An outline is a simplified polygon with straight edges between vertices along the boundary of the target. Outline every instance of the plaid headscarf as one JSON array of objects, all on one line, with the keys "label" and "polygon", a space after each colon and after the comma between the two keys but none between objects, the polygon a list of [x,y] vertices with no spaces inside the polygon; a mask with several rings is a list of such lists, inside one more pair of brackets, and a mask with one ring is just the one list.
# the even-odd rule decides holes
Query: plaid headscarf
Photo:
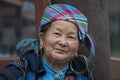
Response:
[{"label": "plaid headscarf", "polygon": [[95,43],[94,45],[94,40],[88,33],[87,35],[88,29],[88,25],[87,18],[77,9],[76,8],[66,4],[54,4],[50,5],[47,7],[46,8],[44,11],[40,24],[39,29],[40,32],[43,26],[44,25],[45,25],[50,22],[52,22],[56,20],[65,20],[75,23],[79,31],[79,38],[80,40],[84,40],[86,36],[88,39],[89,39],[91,52],[93,54],[88,58],[92,59],[91,58],[96,55],[94,53],[94,49]]}]

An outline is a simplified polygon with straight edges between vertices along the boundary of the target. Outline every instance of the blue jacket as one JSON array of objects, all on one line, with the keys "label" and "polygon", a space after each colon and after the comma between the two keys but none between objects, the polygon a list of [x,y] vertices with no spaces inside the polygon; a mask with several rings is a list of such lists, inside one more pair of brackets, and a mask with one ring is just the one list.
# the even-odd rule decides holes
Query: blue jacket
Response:
[{"label": "blue jacket", "polygon": [[[68,66],[61,70],[57,71],[50,66],[48,64],[45,59],[38,57],[35,53],[34,55],[33,51],[28,51],[30,52],[24,53],[26,54],[20,57],[20,61],[15,62],[11,64],[10,64],[3,69],[1,74],[0,75],[0,80],[64,80],[64,79],[66,76],[67,71],[70,69],[69,66]],[[78,73],[80,74],[76,74],[76,80],[94,80],[92,79],[87,79],[90,77],[86,76],[88,75],[82,74]],[[75,79],[71,79],[74,77],[70,77],[72,78],[69,80],[73,80]]]},{"label": "blue jacket", "polygon": [[[38,78],[38,80],[64,80],[66,71],[67,71],[68,67],[68,66],[63,69],[59,71],[54,70],[53,68],[49,66],[45,60],[45,59],[42,60],[43,66],[46,72],[45,75],[41,76],[37,76]],[[35,73],[31,71],[29,72],[28,72],[26,76],[27,76],[26,79],[27,80],[35,80]],[[87,77],[83,76],[85,75],[78,74],[77,76],[77,80],[88,80]],[[24,77],[22,76],[20,76],[18,80],[24,80]],[[56,78],[58,79],[55,79]]]}]

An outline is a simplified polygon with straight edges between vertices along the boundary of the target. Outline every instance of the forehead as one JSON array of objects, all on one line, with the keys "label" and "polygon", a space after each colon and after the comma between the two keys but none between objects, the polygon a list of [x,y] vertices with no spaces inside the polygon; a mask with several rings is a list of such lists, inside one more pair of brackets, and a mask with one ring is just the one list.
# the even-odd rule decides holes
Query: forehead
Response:
[{"label": "forehead", "polygon": [[69,31],[73,32],[77,32],[78,29],[77,29],[76,25],[71,22],[67,21],[58,20],[53,22],[52,23],[50,28],[56,30],[60,30],[58,29],[63,30],[67,31],[65,32]]}]

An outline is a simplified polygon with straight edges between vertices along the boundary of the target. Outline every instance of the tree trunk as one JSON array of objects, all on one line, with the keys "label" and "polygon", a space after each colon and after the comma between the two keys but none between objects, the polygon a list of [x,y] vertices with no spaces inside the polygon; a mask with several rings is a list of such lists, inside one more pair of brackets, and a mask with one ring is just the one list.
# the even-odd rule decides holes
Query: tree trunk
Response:
[{"label": "tree trunk", "polygon": [[92,33],[95,39],[97,45],[96,46],[96,50],[95,65],[94,76],[96,79],[97,80],[111,80],[111,71],[110,54],[110,48],[109,37],[109,33],[108,16],[108,4],[107,0],[51,0],[52,3],[64,3],[72,5],[79,9],[81,12],[87,16],[89,24],[89,33]]},{"label": "tree trunk", "polygon": [[39,36],[39,29],[40,21],[42,17],[43,12],[46,6],[50,4],[51,4],[50,0],[35,0],[35,11],[36,25],[36,37],[38,40]]}]

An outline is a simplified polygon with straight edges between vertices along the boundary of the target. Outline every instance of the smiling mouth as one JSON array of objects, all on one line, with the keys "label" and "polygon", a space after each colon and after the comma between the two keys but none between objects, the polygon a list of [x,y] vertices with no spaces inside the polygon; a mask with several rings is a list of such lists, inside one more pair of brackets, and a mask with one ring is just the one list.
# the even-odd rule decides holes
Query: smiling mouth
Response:
[{"label": "smiling mouth", "polygon": [[63,53],[67,53],[68,52],[62,49],[56,49],[58,53],[63,54]]}]

